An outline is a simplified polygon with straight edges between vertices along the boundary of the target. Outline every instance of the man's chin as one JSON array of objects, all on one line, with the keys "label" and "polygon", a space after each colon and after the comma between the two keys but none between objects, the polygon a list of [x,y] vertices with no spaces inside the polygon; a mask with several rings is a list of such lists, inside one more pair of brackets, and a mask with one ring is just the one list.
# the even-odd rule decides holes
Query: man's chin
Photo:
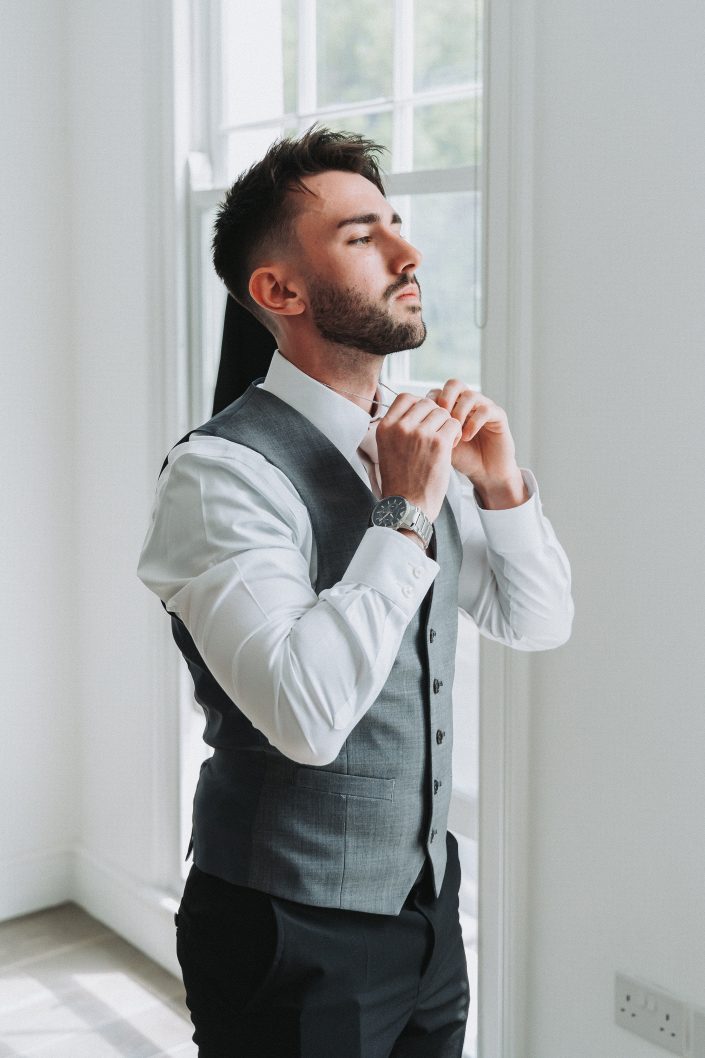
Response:
[{"label": "man's chin", "polygon": [[409,334],[399,335],[391,348],[389,345],[381,346],[365,345],[360,347],[363,351],[373,355],[382,356],[392,355],[400,352],[413,350],[421,346],[427,337],[427,332],[424,325],[421,332],[417,335]]},{"label": "man's chin", "polygon": [[412,337],[402,348],[405,350],[412,350],[421,346],[427,338],[427,329],[423,321],[420,321],[420,329],[418,334],[416,337]]}]

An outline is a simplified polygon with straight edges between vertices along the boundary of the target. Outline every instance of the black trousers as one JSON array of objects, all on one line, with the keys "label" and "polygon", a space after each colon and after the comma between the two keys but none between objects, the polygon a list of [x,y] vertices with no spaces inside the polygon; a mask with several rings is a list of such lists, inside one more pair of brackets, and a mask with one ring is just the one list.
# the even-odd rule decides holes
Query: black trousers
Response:
[{"label": "black trousers", "polygon": [[448,863],[441,892],[436,900],[424,869],[398,916],[309,906],[238,886],[191,867],[176,920],[178,955],[200,1058],[461,1058],[469,1001],[469,986],[458,912],[460,868],[455,837],[447,834]]}]

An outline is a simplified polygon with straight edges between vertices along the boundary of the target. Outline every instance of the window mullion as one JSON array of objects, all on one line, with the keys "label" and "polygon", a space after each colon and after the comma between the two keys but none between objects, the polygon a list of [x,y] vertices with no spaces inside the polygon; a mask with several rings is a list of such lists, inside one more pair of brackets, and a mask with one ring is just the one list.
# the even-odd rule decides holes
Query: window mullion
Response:
[{"label": "window mullion", "polygon": [[203,79],[208,94],[210,118],[208,132],[210,141],[208,146],[215,177],[219,181],[223,179],[226,170],[227,138],[221,130],[224,114],[224,71],[222,31],[222,0],[212,0],[206,5],[205,24],[200,58],[203,63]]},{"label": "window mullion", "polygon": [[413,165],[413,41],[414,37],[413,4],[405,0],[395,0],[394,13],[394,37],[393,82],[394,110],[392,157],[393,171],[409,171]]},{"label": "window mullion", "polygon": [[[413,68],[414,4],[408,0],[394,0],[393,109],[391,172],[407,172],[413,168]],[[410,375],[410,353],[407,349],[385,360],[383,379],[396,385],[403,385]],[[397,198],[399,212],[409,223],[410,199],[406,196]]]},{"label": "window mullion", "polygon": [[312,114],[316,109],[317,98],[317,0],[299,0],[298,9],[298,67],[297,71],[298,93],[297,109],[299,116]]}]

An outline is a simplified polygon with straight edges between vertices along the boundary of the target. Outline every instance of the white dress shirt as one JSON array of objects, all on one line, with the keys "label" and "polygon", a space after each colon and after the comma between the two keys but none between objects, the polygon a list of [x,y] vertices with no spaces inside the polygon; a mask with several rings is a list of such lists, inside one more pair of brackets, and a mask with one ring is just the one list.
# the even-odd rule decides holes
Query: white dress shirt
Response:
[{"label": "white dress shirt", "polygon": [[[172,450],[158,482],[151,522],[139,561],[138,577],[183,621],[211,673],[240,709],[279,751],[300,763],[319,765],[334,761],[346,737],[382,691],[406,629],[440,568],[413,540],[390,528],[369,527],[340,582],[317,595],[313,588],[318,562],[309,514],[288,478],[257,452],[220,437],[196,436]],[[570,565],[548,519],[543,515],[537,483],[531,470],[521,469],[531,498],[517,508],[495,511],[478,507],[471,481],[453,470],[447,495],[464,545],[458,599],[484,636],[523,651],[555,648],[569,639],[573,616]],[[313,379],[276,352],[262,388],[288,403],[325,434],[369,487],[368,471],[357,449],[370,424],[370,415],[356,404]]]}]

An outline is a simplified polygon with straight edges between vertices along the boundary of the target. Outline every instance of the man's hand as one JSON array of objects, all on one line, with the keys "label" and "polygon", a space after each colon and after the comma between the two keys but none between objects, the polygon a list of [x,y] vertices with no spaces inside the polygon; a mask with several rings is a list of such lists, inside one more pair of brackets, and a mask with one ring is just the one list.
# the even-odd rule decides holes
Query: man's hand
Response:
[{"label": "man's hand", "polygon": [[420,508],[432,522],[438,517],[447,489],[450,475],[452,447],[460,440],[460,424],[446,409],[433,400],[402,392],[396,398],[386,414],[379,422],[376,435],[383,495],[401,495]]},{"label": "man's hand", "polygon": [[489,508],[515,507],[528,500],[528,493],[515,458],[515,445],[509,429],[507,415],[504,410],[477,390],[473,390],[457,379],[447,381],[441,390],[435,388],[427,395],[451,415],[462,427],[462,435],[452,454],[452,465],[471,480],[484,507]]}]

